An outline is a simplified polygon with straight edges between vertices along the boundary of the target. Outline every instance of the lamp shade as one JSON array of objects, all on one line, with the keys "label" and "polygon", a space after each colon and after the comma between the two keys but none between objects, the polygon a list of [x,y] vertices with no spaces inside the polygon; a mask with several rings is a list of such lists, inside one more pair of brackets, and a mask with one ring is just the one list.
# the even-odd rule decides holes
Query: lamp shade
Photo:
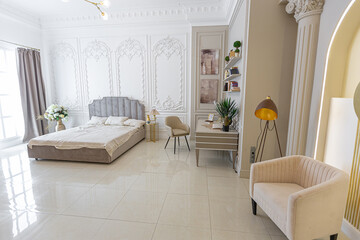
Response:
[{"label": "lamp shade", "polygon": [[150,115],[160,115],[160,113],[154,108],[153,108],[150,113]]},{"label": "lamp shade", "polygon": [[275,104],[271,99],[269,95],[267,98],[260,103],[257,107],[255,111],[255,116],[260,119],[265,120],[274,120],[278,118],[278,112],[277,108]]},{"label": "lamp shade", "polygon": [[360,119],[360,83],[359,83],[355,91],[353,102],[355,111],[358,118]]}]

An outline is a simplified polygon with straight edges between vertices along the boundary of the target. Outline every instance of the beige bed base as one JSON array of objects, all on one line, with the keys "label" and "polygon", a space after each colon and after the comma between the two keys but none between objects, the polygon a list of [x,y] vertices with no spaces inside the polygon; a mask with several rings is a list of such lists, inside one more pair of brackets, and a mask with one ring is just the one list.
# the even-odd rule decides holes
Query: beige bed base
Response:
[{"label": "beige bed base", "polygon": [[113,155],[111,157],[105,149],[93,149],[89,148],[71,149],[58,149],[53,146],[32,146],[31,150],[28,146],[28,154],[29,158],[42,159],[55,160],[74,161],[83,162],[106,163],[111,163],[121,155],[141,141],[145,138],[145,128],[143,128],[130,137],[128,141],[127,141],[114,151]]}]

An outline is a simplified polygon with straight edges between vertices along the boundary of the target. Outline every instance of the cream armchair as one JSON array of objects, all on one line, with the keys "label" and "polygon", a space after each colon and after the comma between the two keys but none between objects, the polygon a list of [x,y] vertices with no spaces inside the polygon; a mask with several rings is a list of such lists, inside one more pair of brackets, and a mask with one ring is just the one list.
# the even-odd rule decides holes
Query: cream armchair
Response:
[{"label": "cream armchair", "polygon": [[341,227],[345,209],[349,180],[348,175],[342,171],[318,161],[304,156],[291,156],[253,164],[250,173],[250,195],[252,199],[253,214],[256,215],[257,203],[264,211],[283,232],[290,240],[309,240],[326,236],[330,236],[330,240],[336,240]]},{"label": "cream armchair", "polygon": [[183,136],[185,137],[186,143],[189,150],[190,152],[190,149],[186,136],[190,134],[190,127],[186,124],[182,123],[180,119],[176,116],[167,116],[165,120],[165,125],[169,137],[166,143],[165,148],[165,150],[171,137],[174,137],[174,155],[176,152],[176,138],[178,138],[178,143],[180,147],[180,137]]}]

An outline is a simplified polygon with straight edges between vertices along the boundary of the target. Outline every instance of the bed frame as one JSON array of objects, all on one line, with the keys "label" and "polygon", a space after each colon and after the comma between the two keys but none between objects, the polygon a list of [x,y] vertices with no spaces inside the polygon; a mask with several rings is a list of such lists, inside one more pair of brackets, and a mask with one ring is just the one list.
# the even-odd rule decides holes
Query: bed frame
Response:
[{"label": "bed frame", "polygon": [[[111,157],[105,149],[93,149],[89,148],[73,149],[58,149],[52,146],[32,146],[31,150],[28,146],[28,154],[30,158],[40,159],[59,160],[72,161],[106,163],[110,163],[145,138],[145,129],[144,127],[136,133],[126,142],[117,149],[115,151]],[[104,117],[113,116],[123,116],[140,120],[145,120],[145,107],[137,100],[131,100],[126,97],[105,97],[102,99],[94,100],[89,106],[89,117],[96,116]]]}]

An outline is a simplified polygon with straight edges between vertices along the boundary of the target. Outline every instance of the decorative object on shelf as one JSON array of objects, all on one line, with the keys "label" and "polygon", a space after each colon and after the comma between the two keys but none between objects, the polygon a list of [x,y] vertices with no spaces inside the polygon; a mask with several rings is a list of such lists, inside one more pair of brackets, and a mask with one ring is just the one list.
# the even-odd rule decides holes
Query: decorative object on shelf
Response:
[{"label": "decorative object on shelf", "polygon": [[236,49],[235,50],[235,57],[239,57],[240,55],[240,49],[239,49],[241,46],[242,45],[240,41],[235,41],[233,45]]},{"label": "decorative object on shelf", "polygon": [[150,117],[151,116],[147,115],[146,122],[148,124],[151,122]]},{"label": "decorative object on shelf", "polygon": [[222,120],[223,124],[223,130],[224,132],[228,132],[233,118],[238,114],[239,110],[236,104],[235,100],[231,100],[231,98],[226,98],[214,104],[216,105],[216,110],[220,116]]},{"label": "decorative object on shelf", "polygon": [[[266,121],[264,129],[261,132],[258,138],[258,141],[261,136],[260,144],[257,147],[257,151],[256,158],[255,162],[260,161],[261,161],[263,154],[265,144],[268,130],[269,131],[273,131],[271,130],[275,129],[280,155],[282,158],[282,153],[279,138],[275,120],[278,118],[278,112],[277,108],[275,104],[271,99],[269,95],[266,99],[261,102],[260,103],[257,107],[255,111],[255,116],[260,119],[260,127],[261,125],[261,121],[264,120]],[[271,128],[269,127],[270,123],[271,120],[273,123],[273,127]]]},{"label": "decorative object on shelf", "polygon": [[230,59],[234,57],[235,57],[235,53],[232,48],[229,53],[229,55]]},{"label": "decorative object on shelf", "polygon": [[201,75],[218,75],[219,73],[219,50],[217,49],[202,49],[201,52],[201,58],[200,56],[201,64]]},{"label": "decorative object on shelf", "polygon": [[230,60],[230,58],[231,57],[227,56],[225,58],[225,63],[228,64]]},{"label": "decorative object on shelf", "polygon": [[355,92],[353,100],[354,108],[357,116],[360,120],[360,83],[359,83],[355,91]]},{"label": "decorative object on shelf", "polygon": [[214,118],[215,114],[209,114],[208,117],[208,119],[204,121],[209,122],[213,122],[214,120]]},{"label": "decorative object on shelf", "polygon": [[64,124],[63,124],[62,120],[67,120],[68,118],[68,110],[63,106],[55,104],[53,104],[49,106],[45,112],[44,115],[39,116],[38,120],[39,119],[46,119],[50,121],[57,121],[56,130],[57,131],[65,130],[66,129]]},{"label": "decorative object on shelf", "polygon": [[236,74],[240,74],[239,73],[238,67],[231,67],[233,68],[229,69],[230,73],[230,75]]},{"label": "decorative object on shelf", "polygon": [[201,79],[200,82],[200,103],[203,104],[211,104],[218,99],[218,80],[216,79]]},{"label": "decorative object on shelf", "polygon": [[229,86],[228,82],[225,82],[223,89],[223,91],[227,92],[228,90],[228,84]]},{"label": "decorative object on shelf", "polygon": [[156,115],[160,115],[160,113],[155,109],[157,108],[153,108],[150,113],[150,119],[152,122],[153,120],[155,124],[156,122]]}]

